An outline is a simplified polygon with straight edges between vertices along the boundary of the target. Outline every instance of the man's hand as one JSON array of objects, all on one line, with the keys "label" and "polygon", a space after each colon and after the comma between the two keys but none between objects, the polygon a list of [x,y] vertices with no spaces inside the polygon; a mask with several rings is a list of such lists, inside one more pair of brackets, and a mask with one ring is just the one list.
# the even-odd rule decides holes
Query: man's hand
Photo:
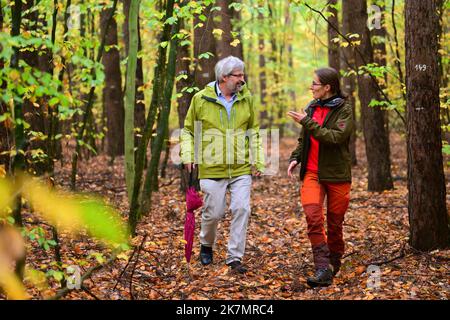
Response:
[{"label": "man's hand", "polygon": [[295,121],[299,123],[303,118],[307,116],[306,112],[303,109],[302,112],[290,111],[286,114],[289,116]]},{"label": "man's hand", "polygon": [[187,170],[189,174],[190,173],[191,173],[192,170],[195,169],[195,164],[193,163],[188,163],[184,164],[184,165]]},{"label": "man's hand", "polygon": [[255,170],[254,176],[259,177],[263,174],[261,172],[257,170],[256,172]]},{"label": "man's hand", "polygon": [[290,162],[287,172],[288,176],[291,178],[293,178],[293,174],[292,176],[293,171],[296,167],[298,164],[299,163],[295,160],[291,162]]}]

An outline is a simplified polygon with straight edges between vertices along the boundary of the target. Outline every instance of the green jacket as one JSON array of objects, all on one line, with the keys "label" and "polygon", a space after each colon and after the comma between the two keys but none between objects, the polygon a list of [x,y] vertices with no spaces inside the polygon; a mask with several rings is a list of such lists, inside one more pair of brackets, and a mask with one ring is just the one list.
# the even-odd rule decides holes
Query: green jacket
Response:
[{"label": "green jacket", "polygon": [[252,161],[258,171],[264,172],[264,156],[259,129],[258,113],[255,107],[253,99],[246,85],[239,93],[231,109],[229,118],[225,107],[219,102],[215,88],[215,82],[212,82],[199,92],[193,96],[184,124],[181,136],[181,159],[183,163],[196,163],[199,167],[199,178],[229,178],[251,173],[250,152],[252,156]]},{"label": "green jacket", "polygon": [[300,175],[300,179],[303,180],[305,174],[310,144],[310,135],[319,141],[319,150],[318,171],[319,181],[334,182],[351,182],[351,157],[349,149],[349,141],[354,125],[352,110],[350,105],[346,103],[345,99],[339,97],[329,102],[326,106],[331,108],[323,122],[322,126],[311,119],[318,101],[315,100],[309,103],[306,109],[307,116],[300,121],[303,129],[298,140],[298,146],[292,153],[289,161],[296,161],[301,164]]}]

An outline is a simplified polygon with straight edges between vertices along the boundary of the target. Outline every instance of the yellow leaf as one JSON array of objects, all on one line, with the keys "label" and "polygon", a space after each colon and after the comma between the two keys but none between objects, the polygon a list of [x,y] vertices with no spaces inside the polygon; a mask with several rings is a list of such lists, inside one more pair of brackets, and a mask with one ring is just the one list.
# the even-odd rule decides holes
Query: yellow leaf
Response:
[{"label": "yellow leaf", "polygon": [[221,29],[213,29],[212,33],[215,35],[220,36],[222,35],[224,31]]},{"label": "yellow leaf", "polygon": [[237,39],[234,40],[234,41],[229,44],[234,47],[236,47],[239,43],[240,45],[240,41]]}]

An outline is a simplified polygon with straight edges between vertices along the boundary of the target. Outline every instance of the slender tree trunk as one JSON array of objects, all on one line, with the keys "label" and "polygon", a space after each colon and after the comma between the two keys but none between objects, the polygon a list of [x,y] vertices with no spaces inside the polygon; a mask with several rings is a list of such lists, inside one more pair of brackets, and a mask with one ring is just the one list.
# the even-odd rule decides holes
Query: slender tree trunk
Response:
[{"label": "slender tree trunk", "polygon": [[[268,120],[269,116],[268,114],[266,98],[267,94],[267,77],[266,68],[265,45],[265,40],[263,34],[259,32],[258,37],[259,64],[259,77],[260,95],[260,99],[261,109],[260,114],[261,128],[266,128],[268,124]],[[264,22],[264,17],[261,11],[258,15],[258,21],[262,26]]]},{"label": "slender tree trunk", "polygon": [[[330,67],[333,68],[339,72],[340,68],[340,64],[339,47],[338,43],[333,41],[333,39],[338,38],[338,34],[335,29],[333,29],[328,23],[328,62]],[[336,0],[332,0],[327,3],[329,4],[328,9],[329,15],[330,13],[329,19],[330,23],[337,27],[339,26],[338,16],[338,12],[335,7],[338,1]]]},{"label": "slender tree trunk", "polygon": [[171,99],[173,91],[175,77],[178,42],[177,38],[173,37],[178,33],[180,25],[177,23],[172,26],[172,35],[170,45],[170,49],[167,68],[166,82],[164,88],[163,102],[157,128],[157,133],[151,154],[151,159],[149,167],[147,170],[146,176],[143,188],[142,199],[142,213],[148,213],[150,209],[151,205],[152,190],[154,190],[152,182],[156,180],[157,184],[157,179],[153,179],[157,176],[161,153],[164,141],[168,134],[168,124],[171,106]]},{"label": "slender tree trunk", "polygon": [[[380,101],[381,100],[376,83],[367,74],[361,74],[357,76],[358,84],[358,92],[361,105],[361,114],[362,124],[365,142],[366,153],[368,164],[368,191],[381,191],[394,188],[391,175],[389,141],[386,126],[384,111],[379,107],[369,107],[370,102],[374,100]],[[373,63],[373,49],[371,44],[370,33],[367,27],[367,21],[368,17],[366,0],[348,0],[354,8],[355,14],[350,25],[352,33],[359,33],[361,42],[359,49],[363,55],[355,54],[355,58],[356,66],[359,68],[367,63]]]},{"label": "slender tree trunk", "polygon": [[[177,99],[178,109],[177,107],[179,124],[180,129],[184,128],[184,123],[190,104],[194,92],[187,92],[185,88],[188,88],[192,86],[194,81],[194,76],[190,69],[191,63],[190,52],[188,44],[183,46],[179,46],[176,67],[177,80],[176,83],[176,91],[178,95],[180,95]],[[187,172],[181,164],[180,167],[180,190],[185,193],[188,183],[188,176]],[[184,29],[184,21],[180,21],[180,29]]]},{"label": "slender tree trunk", "polygon": [[[136,91],[135,95],[136,99],[134,121],[135,129],[139,129],[141,134],[144,129],[145,125],[145,96],[144,91],[138,89],[144,84],[143,65],[142,57],[138,57],[137,63],[136,76]],[[125,17],[123,28],[123,32],[126,52],[128,52],[129,48],[129,32],[128,28],[129,24],[129,11],[131,0],[123,0],[123,10]],[[140,19],[138,15],[138,52],[142,50],[141,38],[140,25]],[[140,140],[139,136],[135,136],[135,146],[138,147]]]},{"label": "slender tree trunk", "polygon": [[[132,234],[135,234],[136,226],[139,219],[141,210],[139,198],[141,193],[141,187],[147,148],[149,143],[156,116],[158,105],[161,102],[160,93],[163,89],[163,74],[165,69],[166,53],[166,47],[159,46],[158,51],[157,63],[154,69],[153,89],[151,103],[148,112],[142,138],[139,145],[136,155],[136,164],[132,194],[130,202],[129,225]],[[161,34],[160,43],[170,40],[170,24],[165,24]],[[168,0],[166,6],[166,13],[162,21],[164,21],[173,15],[174,4],[174,0]]]},{"label": "slender tree trunk", "polygon": [[[386,31],[385,10],[385,0],[377,2],[381,10],[381,23],[380,28],[375,28],[371,30],[371,37],[373,45],[374,53],[374,61],[377,65],[382,67],[386,67],[387,65],[386,37],[387,33]],[[387,88],[387,73],[385,73],[383,79],[377,79],[379,83],[381,89],[384,90]],[[386,130],[389,137],[389,113],[385,111],[385,116]]]},{"label": "slender tree trunk", "polygon": [[[32,101],[29,99],[24,99],[22,107],[23,117],[26,122],[30,125],[30,130],[36,132],[40,132],[46,135],[47,133],[47,119],[45,109],[46,103],[43,98],[36,101]],[[22,21],[22,26],[24,31],[32,33],[38,31],[38,18],[39,12],[36,10],[28,11],[35,6],[35,0],[28,0],[22,3],[22,10],[24,14]],[[24,60],[29,66],[35,69],[40,69],[39,60],[39,51],[33,48],[35,50],[27,50],[21,51],[20,58]],[[30,166],[36,175],[41,175],[46,171],[48,162],[44,159],[34,159],[30,164]],[[29,140],[29,148],[32,150],[41,150],[46,154],[48,154],[47,145],[46,141],[39,139]]]},{"label": "slender tree trunk", "polygon": [[407,139],[408,161],[408,207],[410,227],[410,240],[411,246],[419,250],[429,250],[448,247],[450,243],[449,216],[446,206],[446,195],[445,178],[443,170],[442,142],[439,112],[440,99],[439,94],[438,45],[438,38],[439,18],[437,14],[436,1],[428,0],[418,2],[406,1],[405,8],[406,83],[407,89]]},{"label": "slender tree trunk", "polygon": [[[103,90],[104,100],[103,98],[104,106],[103,107],[106,112],[107,124],[107,149],[108,155],[112,158],[124,154],[124,110],[122,90],[122,84],[120,68],[120,57],[117,47],[110,47],[103,55],[102,61],[103,61],[105,77],[105,85]],[[117,24],[114,18],[112,20],[106,36],[105,46],[117,46],[118,42],[117,35]],[[108,19],[111,13],[112,8],[105,9],[101,13],[101,24],[102,38],[105,32],[105,27]]]},{"label": "slender tree trunk", "polygon": [[[356,100],[355,96],[356,82],[356,78],[354,74],[350,73],[342,78],[343,93],[347,96],[347,101],[351,104],[353,116],[356,124],[358,124],[356,117]],[[350,33],[350,26],[351,20],[355,14],[353,11],[354,9],[349,1],[342,1],[342,32],[345,36]],[[351,71],[355,66],[355,60],[350,45],[341,49],[340,52],[343,61],[342,61],[341,65],[346,72]],[[352,165],[357,165],[356,146],[356,125],[353,130],[352,134],[350,138],[350,151],[351,155]]]},{"label": "slender tree trunk", "polygon": [[[272,128],[275,117],[279,118],[276,120],[280,120],[280,116],[283,112],[281,111],[283,106],[280,106],[280,75],[277,68],[280,64],[279,57],[279,48],[277,40],[278,39],[276,31],[277,31],[277,16],[275,10],[275,4],[268,2],[269,13],[269,17],[270,21],[274,27],[270,29],[270,42],[272,51],[269,59],[273,67],[272,73],[273,77],[272,91],[271,95],[272,109],[269,116],[269,127]],[[280,138],[282,138],[284,135],[284,125],[278,124]]]},{"label": "slender tree trunk", "polygon": [[125,161],[126,167],[125,171],[126,175],[126,183],[128,192],[128,196],[130,203],[132,198],[135,175],[134,130],[134,115],[136,87],[136,74],[137,62],[138,40],[138,17],[140,0],[132,0],[130,5],[128,23],[129,21],[129,44],[127,68],[126,79],[125,102],[125,122],[124,126],[125,134]]}]

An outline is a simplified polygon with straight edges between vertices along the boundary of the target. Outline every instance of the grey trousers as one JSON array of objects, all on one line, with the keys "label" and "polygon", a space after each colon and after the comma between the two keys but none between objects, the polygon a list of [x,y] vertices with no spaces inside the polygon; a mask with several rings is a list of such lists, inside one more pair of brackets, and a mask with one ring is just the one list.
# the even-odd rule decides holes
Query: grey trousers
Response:
[{"label": "grey trousers", "polygon": [[231,197],[230,206],[232,214],[226,261],[227,264],[236,261],[240,261],[244,254],[246,243],[246,237],[248,221],[250,214],[250,195],[252,180],[251,175],[244,175],[228,179],[213,180],[211,179],[200,179],[200,185],[201,189],[204,194],[204,202],[202,212],[202,217],[200,237],[200,243],[205,246],[214,247],[218,222],[224,217],[226,208],[226,193],[229,189]]}]

